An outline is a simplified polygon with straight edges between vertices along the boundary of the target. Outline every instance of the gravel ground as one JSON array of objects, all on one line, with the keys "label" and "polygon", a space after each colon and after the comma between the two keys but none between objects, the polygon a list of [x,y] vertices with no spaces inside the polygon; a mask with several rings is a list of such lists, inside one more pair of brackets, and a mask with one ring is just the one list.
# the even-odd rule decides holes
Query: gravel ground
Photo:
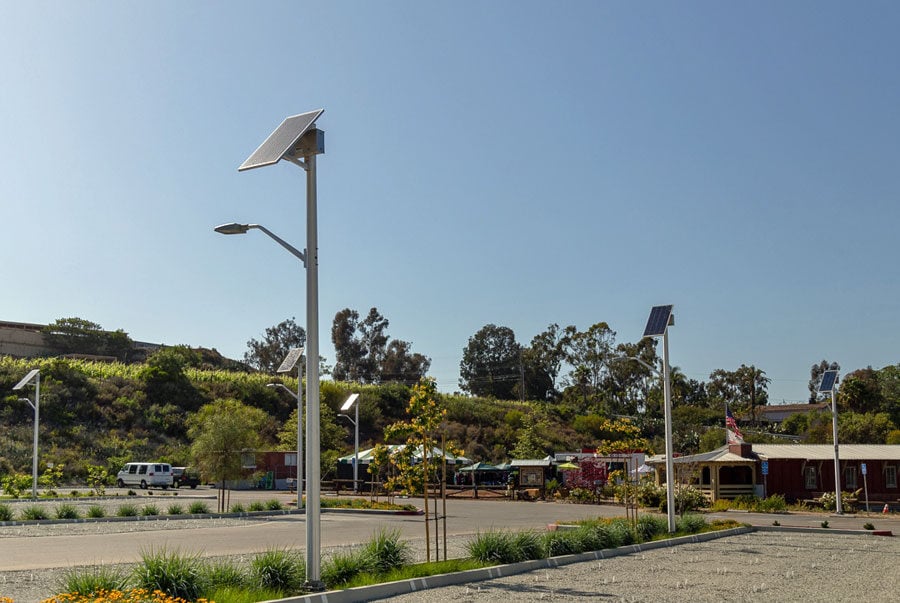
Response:
[{"label": "gravel ground", "polygon": [[603,560],[580,563],[467,585],[440,588],[380,600],[393,603],[444,602],[463,603],[496,601],[586,601],[605,600],[626,603],[660,602],[685,603],[755,602],[864,601],[874,603],[900,602],[900,539],[867,535],[807,534],[776,532],[757,532],[698,544],[690,544]]}]

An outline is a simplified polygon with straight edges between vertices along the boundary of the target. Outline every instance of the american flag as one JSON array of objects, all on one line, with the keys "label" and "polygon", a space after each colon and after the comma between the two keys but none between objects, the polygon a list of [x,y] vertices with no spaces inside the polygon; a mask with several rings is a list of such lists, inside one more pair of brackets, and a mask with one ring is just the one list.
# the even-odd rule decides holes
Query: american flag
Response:
[{"label": "american flag", "polygon": [[731,411],[726,403],[726,428],[732,430],[738,438],[743,438],[741,431],[739,429]]}]

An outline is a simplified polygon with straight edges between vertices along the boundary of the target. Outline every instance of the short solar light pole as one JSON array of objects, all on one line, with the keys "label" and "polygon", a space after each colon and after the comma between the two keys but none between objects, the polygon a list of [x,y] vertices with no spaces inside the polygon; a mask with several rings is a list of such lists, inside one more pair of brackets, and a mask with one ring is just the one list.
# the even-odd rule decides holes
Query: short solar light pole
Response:
[{"label": "short solar light pole", "polygon": [[345,401],[340,410],[340,415],[353,423],[355,429],[354,444],[353,479],[353,489],[354,493],[358,493],[358,477],[359,455],[359,404],[355,404],[355,419],[350,418],[349,415],[344,414],[352,407],[359,397],[359,393],[353,393]]},{"label": "short solar light pole", "polygon": [[643,337],[661,337],[663,341],[663,368],[665,431],[666,463],[666,477],[668,530],[671,534],[676,531],[675,519],[674,484],[675,479],[673,455],[672,428],[672,409],[667,327],[674,324],[673,305],[652,307]]},{"label": "short solar light pole", "polygon": [[317,199],[316,178],[316,155],[324,153],[324,132],[315,127],[315,122],[324,110],[318,109],[286,118],[237,170],[242,171],[273,165],[284,159],[302,168],[306,173],[306,249],[302,256],[306,269],[307,299],[306,318],[307,339],[306,370],[307,379],[306,438],[307,451],[306,460],[307,500],[306,525],[306,585],[312,589],[323,589],[324,585],[321,580],[320,461],[321,448],[320,432],[318,289]]},{"label": "short solar light pole", "polygon": [[296,365],[298,382],[296,394],[281,383],[269,383],[266,387],[279,387],[283,389],[296,399],[298,416],[297,421],[297,459],[296,466],[297,474],[296,478],[297,496],[297,510],[303,509],[303,445],[302,422],[303,409],[302,398],[302,364],[298,362],[303,354],[304,348],[291,348],[281,364],[276,370],[276,373],[289,373]]},{"label": "short solar light pole", "polygon": [[834,454],[835,494],[835,510],[837,514],[842,514],[842,500],[840,484],[840,469],[838,435],[838,420],[835,391],[837,382],[838,371],[834,370],[827,370],[823,374],[818,391],[822,393],[830,393],[832,405]]},{"label": "short solar light pole", "polygon": [[34,410],[33,458],[33,469],[32,498],[37,499],[38,462],[39,426],[40,386],[40,373],[39,369],[33,369],[18,383],[13,387],[13,391],[20,391],[26,386],[33,383],[35,387],[35,392],[34,403],[27,396],[19,399],[25,402]]}]

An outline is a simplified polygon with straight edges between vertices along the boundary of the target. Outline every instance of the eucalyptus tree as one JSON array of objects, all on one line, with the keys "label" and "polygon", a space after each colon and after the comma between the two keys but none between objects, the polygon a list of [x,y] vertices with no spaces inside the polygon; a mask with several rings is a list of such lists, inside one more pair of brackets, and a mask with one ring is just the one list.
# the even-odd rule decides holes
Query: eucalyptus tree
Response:
[{"label": "eucalyptus tree", "polygon": [[286,356],[291,348],[304,348],[306,341],[306,331],[294,321],[293,317],[267,329],[262,340],[251,338],[247,343],[248,350],[244,355],[244,360],[259,371],[270,373],[274,373]]}]

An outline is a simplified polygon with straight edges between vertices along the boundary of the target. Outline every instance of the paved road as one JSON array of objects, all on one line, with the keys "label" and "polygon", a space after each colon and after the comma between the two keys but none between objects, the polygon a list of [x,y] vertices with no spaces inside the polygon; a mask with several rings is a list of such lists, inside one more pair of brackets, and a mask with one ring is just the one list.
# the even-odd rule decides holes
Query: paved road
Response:
[{"label": "paved road", "polygon": [[[0,542],[0,568],[7,570],[24,570],[139,561],[142,551],[165,549],[210,556],[232,555],[257,552],[271,548],[304,549],[306,524],[304,515],[286,515],[242,520],[234,526],[197,528],[156,530],[143,523],[130,533],[107,533],[30,537],[5,537]],[[515,529],[540,528],[553,522],[603,516],[623,516],[623,507],[608,505],[583,505],[495,501],[449,500],[447,504],[447,529],[449,539],[491,529]],[[423,516],[410,516],[322,512],[321,545],[326,548],[364,542],[380,527],[398,529],[405,539],[422,539],[424,535]],[[801,514],[779,515],[739,513],[720,513],[709,516],[727,518],[762,526],[771,525],[777,520],[783,526],[820,527],[824,518],[832,528],[862,529],[864,523],[870,521],[879,529],[889,529],[900,535],[900,518],[887,519],[877,514],[870,516],[824,516],[820,514]],[[260,494],[249,493],[237,496],[272,498],[272,493]],[[409,500],[421,508],[422,500]]]}]

